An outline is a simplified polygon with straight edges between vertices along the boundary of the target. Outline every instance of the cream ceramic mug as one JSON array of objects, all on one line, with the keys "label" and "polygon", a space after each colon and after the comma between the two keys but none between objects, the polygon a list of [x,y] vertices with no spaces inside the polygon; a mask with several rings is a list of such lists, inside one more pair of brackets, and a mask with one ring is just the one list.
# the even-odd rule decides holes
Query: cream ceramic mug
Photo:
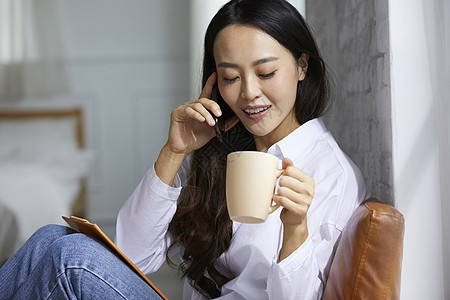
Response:
[{"label": "cream ceramic mug", "polygon": [[226,194],[227,206],[229,215],[232,220],[244,223],[261,223],[265,221],[269,213],[274,212],[280,205],[276,205],[272,206],[272,199],[277,179],[282,173],[278,168],[279,159],[273,155],[262,152],[252,151],[241,151],[228,154],[227,158],[226,181]]}]

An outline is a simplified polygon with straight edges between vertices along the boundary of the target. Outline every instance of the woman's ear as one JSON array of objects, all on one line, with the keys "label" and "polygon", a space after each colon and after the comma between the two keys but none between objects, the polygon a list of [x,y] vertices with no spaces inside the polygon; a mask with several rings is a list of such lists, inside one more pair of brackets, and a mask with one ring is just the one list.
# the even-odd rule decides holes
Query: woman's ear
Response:
[{"label": "woman's ear", "polygon": [[301,81],[305,78],[308,66],[309,55],[305,53],[302,53],[297,63],[298,63],[299,81]]}]

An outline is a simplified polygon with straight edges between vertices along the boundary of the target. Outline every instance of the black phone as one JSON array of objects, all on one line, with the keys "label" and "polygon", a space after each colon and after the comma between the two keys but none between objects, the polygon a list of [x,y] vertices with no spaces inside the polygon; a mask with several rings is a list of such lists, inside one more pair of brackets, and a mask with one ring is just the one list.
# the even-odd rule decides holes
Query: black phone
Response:
[{"label": "black phone", "polygon": [[217,102],[218,102],[219,98],[219,94],[218,85],[216,82],[213,87],[211,95],[211,99]]},{"label": "black phone", "polygon": [[223,124],[224,120],[236,115],[234,113],[229,106],[228,106],[220,95],[218,87],[217,82],[216,82],[213,87],[211,95],[211,99],[217,102],[219,105],[222,112],[222,116],[219,118],[219,126],[222,130],[224,128]]}]

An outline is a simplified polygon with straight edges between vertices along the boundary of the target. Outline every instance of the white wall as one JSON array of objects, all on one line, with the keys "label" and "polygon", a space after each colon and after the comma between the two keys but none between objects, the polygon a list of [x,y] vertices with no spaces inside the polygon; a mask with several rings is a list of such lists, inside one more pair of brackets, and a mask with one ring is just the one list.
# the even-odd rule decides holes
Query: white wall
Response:
[{"label": "white wall", "polygon": [[449,299],[450,294],[445,295],[444,281],[448,287],[448,277],[444,278],[444,272],[448,275],[448,243],[445,250],[443,242],[449,237],[444,234],[448,229],[443,222],[442,216],[448,219],[448,204],[443,205],[448,199],[448,176],[449,168],[448,138],[449,88],[448,66],[449,50],[444,34],[448,35],[448,26],[448,4],[444,10],[444,1],[417,0],[413,1],[396,0],[389,2],[390,8],[389,12],[390,30],[393,127],[393,162],[395,197],[400,211],[404,213],[406,222],[402,284],[402,299]]}]

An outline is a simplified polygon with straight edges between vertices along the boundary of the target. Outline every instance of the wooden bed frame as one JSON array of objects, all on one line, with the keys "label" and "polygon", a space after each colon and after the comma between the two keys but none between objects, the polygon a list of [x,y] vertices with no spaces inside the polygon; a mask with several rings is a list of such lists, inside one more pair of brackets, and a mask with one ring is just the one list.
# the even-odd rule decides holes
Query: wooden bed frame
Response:
[{"label": "wooden bed frame", "polygon": [[[76,142],[79,149],[85,149],[84,126],[83,113],[81,108],[55,109],[22,109],[12,110],[0,109],[0,120],[40,119],[59,118],[74,118],[76,123],[74,136],[76,137]],[[87,195],[87,181],[84,177],[80,182],[80,191],[71,208],[73,215],[85,218],[87,217],[86,201]]]}]

